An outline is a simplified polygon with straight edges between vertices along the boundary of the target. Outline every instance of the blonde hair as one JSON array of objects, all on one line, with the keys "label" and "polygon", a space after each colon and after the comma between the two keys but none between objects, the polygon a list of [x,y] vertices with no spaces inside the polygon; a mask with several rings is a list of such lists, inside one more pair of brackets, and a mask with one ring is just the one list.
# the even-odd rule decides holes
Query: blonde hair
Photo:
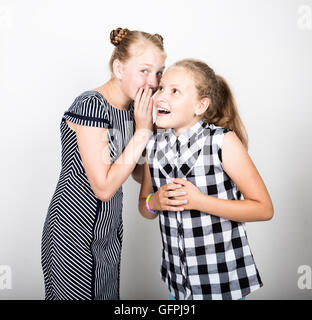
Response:
[{"label": "blonde hair", "polygon": [[113,63],[116,58],[122,62],[126,62],[131,56],[130,48],[132,44],[138,43],[141,41],[148,41],[159,49],[165,53],[163,43],[163,37],[158,34],[152,34],[141,31],[136,31],[138,30],[131,31],[125,28],[118,28],[111,31],[110,36],[111,43],[115,46],[115,48],[110,59],[109,65],[112,73],[113,69]]},{"label": "blonde hair", "polygon": [[209,98],[211,102],[203,117],[203,121],[219,126],[233,130],[247,150],[248,148],[248,136],[246,130],[238,112],[237,106],[230,88],[224,78],[215,74],[214,70],[205,63],[199,60],[193,59],[185,59],[175,63],[172,67],[183,67],[193,75],[195,82],[195,86],[197,90],[199,99]]}]

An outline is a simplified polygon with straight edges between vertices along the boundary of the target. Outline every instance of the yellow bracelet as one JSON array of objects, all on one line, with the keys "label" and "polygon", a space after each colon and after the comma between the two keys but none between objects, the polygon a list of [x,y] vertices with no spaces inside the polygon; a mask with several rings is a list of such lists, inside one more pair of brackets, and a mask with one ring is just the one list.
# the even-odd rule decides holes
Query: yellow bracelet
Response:
[{"label": "yellow bracelet", "polygon": [[146,204],[146,208],[148,211],[149,212],[153,214],[155,214],[158,212],[151,209],[150,208],[148,203],[153,194],[152,192],[151,194],[150,194],[147,196],[145,204]]}]

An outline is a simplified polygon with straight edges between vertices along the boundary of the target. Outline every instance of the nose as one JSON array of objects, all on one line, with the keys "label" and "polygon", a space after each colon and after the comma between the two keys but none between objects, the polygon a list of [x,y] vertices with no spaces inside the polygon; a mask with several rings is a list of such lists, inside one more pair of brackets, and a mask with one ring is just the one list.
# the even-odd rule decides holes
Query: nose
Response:
[{"label": "nose", "polygon": [[169,101],[167,100],[167,96],[164,90],[160,90],[162,91],[157,91],[157,93],[155,95],[155,102],[157,103]]},{"label": "nose", "polygon": [[159,78],[155,75],[151,74],[148,79],[147,83],[150,88],[152,89],[153,93],[155,93],[157,91],[159,83]]}]

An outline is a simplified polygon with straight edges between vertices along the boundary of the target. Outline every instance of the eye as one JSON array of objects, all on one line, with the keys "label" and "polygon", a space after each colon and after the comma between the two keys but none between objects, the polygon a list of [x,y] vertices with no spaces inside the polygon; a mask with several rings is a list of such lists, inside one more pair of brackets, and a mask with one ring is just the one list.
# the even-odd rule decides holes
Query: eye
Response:
[{"label": "eye", "polygon": [[158,91],[163,91],[163,87],[161,86],[159,86],[158,89]]},{"label": "eye", "polygon": [[157,77],[162,77],[163,72],[162,71],[158,71],[160,72],[157,72]]},{"label": "eye", "polygon": [[179,94],[179,90],[174,88],[173,87],[172,91],[174,95],[175,95]]},{"label": "eye", "polygon": [[140,71],[144,74],[145,74],[149,71],[146,69],[144,69]]}]

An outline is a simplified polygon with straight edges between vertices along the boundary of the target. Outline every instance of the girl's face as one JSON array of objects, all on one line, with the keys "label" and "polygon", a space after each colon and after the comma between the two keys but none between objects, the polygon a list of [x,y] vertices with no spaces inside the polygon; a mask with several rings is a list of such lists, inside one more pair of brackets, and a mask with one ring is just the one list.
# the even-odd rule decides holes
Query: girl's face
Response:
[{"label": "girl's face", "polygon": [[164,53],[159,49],[153,45],[148,45],[145,43],[140,46],[135,44],[132,49],[132,55],[122,66],[122,73],[121,86],[123,91],[130,99],[134,100],[137,93],[140,88],[144,88],[146,85],[153,90],[153,93],[157,91],[162,74],[165,67],[165,61],[166,57]]},{"label": "girl's face", "polygon": [[200,102],[199,100],[194,78],[191,73],[181,67],[170,67],[165,73],[161,79],[158,91],[155,96],[156,118],[156,126],[165,129],[173,128],[176,135],[179,135],[195,124],[200,119],[194,115],[197,112]]}]

